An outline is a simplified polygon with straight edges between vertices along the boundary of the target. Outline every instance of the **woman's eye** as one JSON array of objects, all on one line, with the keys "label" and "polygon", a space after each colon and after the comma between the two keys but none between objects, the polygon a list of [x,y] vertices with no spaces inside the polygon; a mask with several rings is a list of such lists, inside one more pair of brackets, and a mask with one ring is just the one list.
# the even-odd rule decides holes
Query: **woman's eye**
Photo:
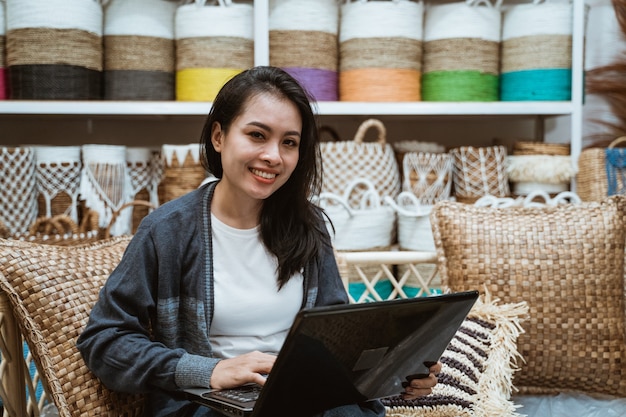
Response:
[{"label": "woman's eye", "polygon": [[263,139],[264,137],[264,136],[261,132],[257,131],[254,131],[250,133],[250,136],[254,137],[252,138]]},{"label": "woman's eye", "polygon": [[288,146],[292,147],[296,147],[298,146],[298,142],[296,140],[292,139],[287,139],[283,142]]}]

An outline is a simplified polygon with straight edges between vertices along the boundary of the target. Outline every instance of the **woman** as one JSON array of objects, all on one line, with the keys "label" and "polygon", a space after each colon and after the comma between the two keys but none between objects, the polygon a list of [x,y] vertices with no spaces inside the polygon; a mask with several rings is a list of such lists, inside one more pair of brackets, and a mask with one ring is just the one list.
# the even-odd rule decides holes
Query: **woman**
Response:
[{"label": "woman", "polygon": [[[339,276],[329,237],[320,211],[308,199],[318,190],[320,177],[317,125],[308,96],[299,84],[284,71],[271,67],[257,67],[239,74],[228,82],[217,95],[203,129],[201,143],[205,166],[217,179],[178,199],[163,205],[144,219],[120,263],[108,280],[78,342],[78,347],[90,368],[110,390],[147,393],[146,416],[216,416],[215,412],[180,399],[173,394],[183,387],[229,388],[248,383],[263,384],[296,313],[300,308],[348,302]],[[377,401],[327,411],[324,416],[383,416],[385,408]],[[408,399],[428,393],[437,380],[432,372],[428,378],[412,381],[405,394]],[[430,370],[437,373],[440,364]]]}]

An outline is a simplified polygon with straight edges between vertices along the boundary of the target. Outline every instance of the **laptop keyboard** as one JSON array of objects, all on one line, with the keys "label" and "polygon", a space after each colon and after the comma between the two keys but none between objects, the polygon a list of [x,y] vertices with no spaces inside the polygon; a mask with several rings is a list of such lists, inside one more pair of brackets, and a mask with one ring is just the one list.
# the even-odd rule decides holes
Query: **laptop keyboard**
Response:
[{"label": "laptop keyboard", "polygon": [[228,389],[216,391],[212,391],[209,395],[220,397],[227,399],[236,401],[245,402],[255,401],[258,397],[261,390],[261,386],[257,385],[249,385],[233,389]]}]

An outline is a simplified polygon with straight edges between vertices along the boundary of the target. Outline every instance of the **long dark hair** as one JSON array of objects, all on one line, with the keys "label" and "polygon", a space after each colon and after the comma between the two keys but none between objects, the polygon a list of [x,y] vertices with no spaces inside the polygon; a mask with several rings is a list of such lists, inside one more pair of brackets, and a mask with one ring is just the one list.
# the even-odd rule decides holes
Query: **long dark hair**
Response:
[{"label": "long dark hair", "polygon": [[323,244],[328,244],[323,223],[317,210],[310,200],[310,196],[318,194],[321,187],[321,170],[318,127],[316,118],[312,107],[315,103],[305,89],[288,73],[276,67],[258,66],[240,73],[227,82],[216,96],[204,126],[200,143],[203,167],[219,179],[223,174],[221,154],[215,151],[211,141],[211,133],[214,123],[219,123],[223,131],[227,132],[235,118],[243,113],[247,104],[252,97],[264,93],[272,94],[289,100],[298,108],[302,121],[302,128],[298,164],[286,183],[265,200],[260,215],[260,227],[262,240],[266,246],[278,259],[278,283],[281,288],[294,273],[298,272],[313,258],[318,254]]}]

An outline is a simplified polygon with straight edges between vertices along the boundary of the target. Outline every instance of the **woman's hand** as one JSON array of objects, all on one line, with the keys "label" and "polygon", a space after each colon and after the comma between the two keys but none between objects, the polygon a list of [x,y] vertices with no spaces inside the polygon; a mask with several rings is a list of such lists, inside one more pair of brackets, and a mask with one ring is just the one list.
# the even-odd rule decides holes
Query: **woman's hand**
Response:
[{"label": "woman's hand", "polygon": [[263,386],[266,378],[262,374],[268,374],[271,370],[276,359],[275,355],[255,351],[240,356],[219,361],[215,367],[210,380],[211,388],[218,389],[223,389],[237,387],[249,383],[255,383]]},{"label": "woman's hand", "polygon": [[405,400],[414,400],[419,397],[427,395],[431,393],[433,388],[438,382],[436,375],[441,372],[442,364],[438,362],[429,368],[429,373],[427,377],[417,379],[417,378],[410,380],[405,388],[405,390],[402,394],[402,398]]}]

